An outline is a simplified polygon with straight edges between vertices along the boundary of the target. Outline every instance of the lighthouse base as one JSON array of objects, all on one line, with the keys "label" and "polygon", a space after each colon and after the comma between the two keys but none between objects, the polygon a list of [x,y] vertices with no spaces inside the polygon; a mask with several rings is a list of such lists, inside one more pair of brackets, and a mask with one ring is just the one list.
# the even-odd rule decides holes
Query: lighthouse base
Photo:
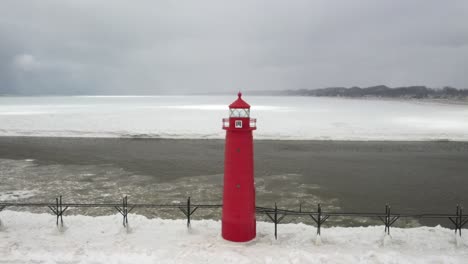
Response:
[{"label": "lighthouse base", "polygon": [[254,218],[253,221],[249,222],[230,221],[224,220],[222,222],[222,237],[226,240],[236,242],[246,242],[251,240],[256,237],[256,221]]}]

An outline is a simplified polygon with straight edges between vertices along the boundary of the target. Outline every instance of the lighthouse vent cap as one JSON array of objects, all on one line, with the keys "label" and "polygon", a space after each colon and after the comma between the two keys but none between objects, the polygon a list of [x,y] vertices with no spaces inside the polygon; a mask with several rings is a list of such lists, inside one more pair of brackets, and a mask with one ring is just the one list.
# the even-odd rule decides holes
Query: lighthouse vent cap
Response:
[{"label": "lighthouse vent cap", "polygon": [[239,91],[237,100],[230,104],[229,107],[230,108],[237,108],[246,109],[244,108],[250,109],[250,105],[241,98],[242,97],[242,93],[240,92]]}]

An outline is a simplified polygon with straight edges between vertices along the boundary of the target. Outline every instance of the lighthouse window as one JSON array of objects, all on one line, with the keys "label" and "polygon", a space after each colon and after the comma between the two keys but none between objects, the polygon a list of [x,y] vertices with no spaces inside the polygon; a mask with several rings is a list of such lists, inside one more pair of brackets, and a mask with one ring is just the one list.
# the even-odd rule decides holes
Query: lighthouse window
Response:
[{"label": "lighthouse window", "polygon": [[235,123],[235,128],[242,128],[242,120],[236,120]]},{"label": "lighthouse window", "polygon": [[234,109],[230,109],[230,117],[239,117],[244,118],[249,117],[249,112],[251,111],[247,108],[232,108]]}]

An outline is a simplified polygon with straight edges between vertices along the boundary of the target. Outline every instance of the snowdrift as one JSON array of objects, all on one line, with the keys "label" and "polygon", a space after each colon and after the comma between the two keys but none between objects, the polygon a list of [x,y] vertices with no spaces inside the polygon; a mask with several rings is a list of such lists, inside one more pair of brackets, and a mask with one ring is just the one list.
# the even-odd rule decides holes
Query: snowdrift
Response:
[{"label": "snowdrift", "polygon": [[466,263],[468,256],[468,237],[457,237],[452,230],[440,227],[423,227],[407,229],[392,228],[392,237],[385,237],[382,226],[352,228],[332,227],[322,229],[322,236],[318,239],[315,227],[302,224],[282,224],[278,226],[278,240],[274,239],[273,224],[264,222],[257,223],[257,239],[247,243],[233,243],[223,240],[220,235],[221,222],[209,220],[192,221],[192,228],[187,229],[185,220],[150,219],[139,215],[129,215],[130,228],[122,228],[120,215],[92,217],[88,216],[68,216],[64,217],[65,227],[59,230],[55,225],[55,217],[49,214],[37,214],[5,210],[0,213],[2,224],[0,228],[0,263],[234,263],[238,264],[243,263]]}]

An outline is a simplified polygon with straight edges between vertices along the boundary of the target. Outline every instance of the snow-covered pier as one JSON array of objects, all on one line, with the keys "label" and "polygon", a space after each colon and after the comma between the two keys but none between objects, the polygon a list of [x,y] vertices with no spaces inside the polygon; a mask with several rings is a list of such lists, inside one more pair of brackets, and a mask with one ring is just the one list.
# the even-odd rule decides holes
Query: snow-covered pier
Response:
[{"label": "snow-covered pier", "polygon": [[3,224],[0,228],[0,255],[2,263],[195,263],[345,263],[465,263],[468,258],[468,236],[454,236],[453,230],[441,227],[393,228],[391,237],[384,234],[382,226],[357,227],[331,227],[323,228],[321,237],[307,224],[282,224],[276,241],[273,235],[271,223],[257,222],[257,239],[247,243],[234,243],[222,239],[220,232],[221,222],[212,220],[192,220],[192,228],[186,228],[184,220],[149,219],[141,215],[130,214],[131,222],[125,229],[121,225],[121,216],[117,214],[106,216],[89,216],[77,215],[67,216],[63,227],[55,228],[55,219],[49,214],[40,214],[5,210],[0,214]]}]

